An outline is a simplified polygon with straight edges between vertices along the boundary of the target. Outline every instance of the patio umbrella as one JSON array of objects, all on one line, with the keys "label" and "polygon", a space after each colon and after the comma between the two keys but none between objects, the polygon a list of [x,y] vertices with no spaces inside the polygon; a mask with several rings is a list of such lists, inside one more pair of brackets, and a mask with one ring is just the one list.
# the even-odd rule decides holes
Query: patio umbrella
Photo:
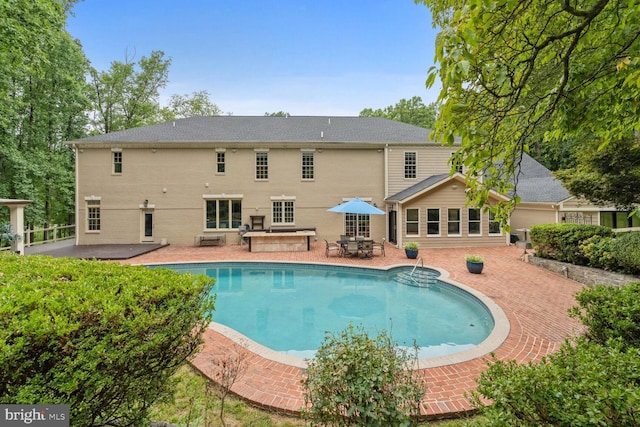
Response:
[{"label": "patio umbrella", "polygon": [[370,204],[358,198],[355,198],[349,201],[338,205],[332,208],[327,211],[341,213],[362,214],[384,215],[385,212]]}]

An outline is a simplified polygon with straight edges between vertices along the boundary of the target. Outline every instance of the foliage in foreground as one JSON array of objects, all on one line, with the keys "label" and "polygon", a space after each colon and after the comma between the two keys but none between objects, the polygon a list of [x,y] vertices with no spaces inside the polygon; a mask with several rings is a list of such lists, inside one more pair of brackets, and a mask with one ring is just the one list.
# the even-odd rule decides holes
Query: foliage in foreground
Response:
[{"label": "foliage in foreground", "polygon": [[[633,138],[640,126],[637,100],[640,95],[640,0],[610,0],[592,1],[414,0],[430,9],[434,27],[439,29],[435,49],[436,66],[431,69],[427,81],[428,88],[438,79],[441,87],[438,99],[441,104],[434,131],[435,139],[452,144],[455,138],[462,139],[458,152],[465,165],[470,201],[477,206],[486,205],[491,189],[507,195],[513,190],[523,154],[538,144],[548,148],[561,145],[566,141],[592,141],[600,148],[614,141]],[[507,225],[510,209],[517,200],[512,200],[497,213],[502,225]],[[622,188],[613,186],[610,191],[617,192]]]},{"label": "foliage in foreground", "polygon": [[620,287],[599,286],[592,288],[588,288],[579,293],[576,297],[580,307],[574,307],[570,312],[572,316],[578,319],[587,327],[585,334],[587,339],[597,344],[604,345],[610,340],[622,339],[626,346],[633,347],[640,349],[640,281]]},{"label": "foliage in foreground", "polygon": [[640,425],[640,354],[636,348],[624,348],[620,342],[612,341],[603,346],[582,339],[573,344],[565,343],[560,351],[551,355],[539,363],[520,365],[513,361],[493,361],[488,370],[481,375],[473,400],[476,405],[483,405],[479,395],[492,400],[493,404],[482,409],[487,420],[486,424],[493,426],[635,426]]},{"label": "foliage in foreground", "polygon": [[171,391],[170,377],[197,349],[201,341],[201,335],[209,323],[214,300],[208,296],[214,281],[210,278],[176,273],[166,269],[152,269],[108,263],[36,256],[26,257],[2,254],[0,258],[0,381],[0,403],[69,404],[74,426],[115,425],[141,425],[146,418],[152,403]]},{"label": "foliage in foreground", "polygon": [[[622,287],[609,287],[601,286],[581,292],[577,297],[580,307],[573,308],[572,313],[583,321],[587,329],[584,336],[564,343],[559,351],[543,359],[540,363],[520,365],[513,361],[493,360],[479,378],[477,391],[472,393],[472,401],[481,411],[485,418],[483,424],[494,426],[610,426],[640,426],[640,350],[638,346],[638,314],[640,310],[640,282]],[[493,404],[484,407],[485,399],[489,399]]]},{"label": "foliage in foreground", "polygon": [[306,408],[302,416],[314,425],[332,425],[403,426],[416,424],[415,416],[419,415],[419,405],[426,388],[424,382],[415,375],[409,362],[415,362],[417,356],[408,350],[396,347],[389,336],[383,331],[375,338],[370,338],[364,328],[351,325],[340,333],[328,334],[310,363],[304,380]]}]

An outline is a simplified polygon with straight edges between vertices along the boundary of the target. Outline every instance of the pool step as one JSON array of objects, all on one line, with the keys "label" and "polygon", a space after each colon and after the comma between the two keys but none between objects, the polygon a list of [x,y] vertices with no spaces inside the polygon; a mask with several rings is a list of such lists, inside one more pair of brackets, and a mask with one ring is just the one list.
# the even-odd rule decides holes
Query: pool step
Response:
[{"label": "pool step", "polygon": [[399,273],[396,277],[396,282],[404,285],[418,287],[429,287],[437,282],[437,278],[432,271],[425,271],[421,269],[417,269],[412,273],[408,271]]}]

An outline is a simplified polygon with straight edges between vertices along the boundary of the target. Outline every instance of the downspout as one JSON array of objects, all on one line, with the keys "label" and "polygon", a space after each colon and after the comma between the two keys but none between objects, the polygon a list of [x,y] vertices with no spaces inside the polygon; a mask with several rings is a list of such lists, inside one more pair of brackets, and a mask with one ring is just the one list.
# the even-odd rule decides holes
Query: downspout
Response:
[{"label": "downspout", "polygon": [[73,146],[75,157],[75,240],[75,246],[79,245],[79,236],[80,232],[79,227],[80,222],[79,219],[79,150],[75,143]]},{"label": "downspout", "polygon": [[[389,194],[388,188],[389,182],[389,178],[388,155],[388,144],[385,144],[384,153],[384,197],[385,201]],[[388,242],[390,236],[389,221],[388,213],[389,211],[386,201],[384,206],[387,213],[385,216],[385,233],[386,239]]]}]

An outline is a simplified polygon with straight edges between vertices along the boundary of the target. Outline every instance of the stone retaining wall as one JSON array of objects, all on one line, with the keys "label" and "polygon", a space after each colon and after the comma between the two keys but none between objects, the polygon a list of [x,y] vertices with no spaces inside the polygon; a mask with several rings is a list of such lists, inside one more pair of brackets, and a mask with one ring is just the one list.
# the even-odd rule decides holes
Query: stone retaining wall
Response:
[{"label": "stone retaining wall", "polygon": [[594,286],[599,284],[603,284],[616,286],[634,282],[640,282],[640,277],[605,271],[600,269],[575,265],[548,259],[538,257],[531,255],[528,258],[528,262],[534,265],[539,266],[553,272],[588,286]]}]

